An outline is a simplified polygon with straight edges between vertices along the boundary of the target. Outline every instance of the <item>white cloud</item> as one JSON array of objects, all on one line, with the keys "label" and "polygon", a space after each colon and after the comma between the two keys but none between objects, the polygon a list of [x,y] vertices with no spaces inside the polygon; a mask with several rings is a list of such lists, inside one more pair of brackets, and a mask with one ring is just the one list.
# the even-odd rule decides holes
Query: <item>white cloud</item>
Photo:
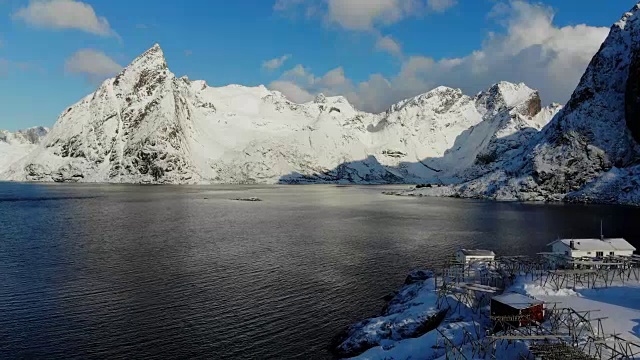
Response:
[{"label": "white cloud", "polygon": [[102,36],[117,36],[110,26],[106,18],[96,14],[92,6],[83,2],[74,0],[31,0],[28,6],[17,10],[13,15],[13,19],[19,19],[30,25],[43,28],[52,29],[75,29]]},{"label": "white cloud", "polygon": [[192,55],[193,55],[193,51],[188,49],[184,51],[184,55],[188,57]]},{"label": "white cloud", "polygon": [[333,89],[348,84],[349,80],[346,79],[344,70],[341,66],[326,73],[324,76],[317,80],[318,85],[326,88]]},{"label": "white cloud", "polygon": [[394,39],[390,36],[380,36],[377,41],[375,46],[377,51],[382,51],[390,53],[390,54],[398,56],[402,54],[402,49],[399,43]]},{"label": "white cloud", "polygon": [[293,82],[289,81],[278,80],[273,82],[268,86],[272,89],[279,91],[286,95],[288,99],[294,102],[298,103],[302,103],[310,101],[314,99],[314,96],[304,89]]},{"label": "white cloud", "polygon": [[101,51],[90,49],[80,49],[65,61],[65,70],[67,73],[80,74],[84,75],[91,82],[98,82],[119,72],[122,68],[122,66],[118,64],[112,59]]},{"label": "white cloud", "polygon": [[307,17],[318,15],[323,16],[327,23],[334,24],[349,30],[370,31],[377,27],[391,25],[409,17],[421,16],[429,12],[442,12],[455,5],[457,0],[275,0],[274,11],[291,15],[303,11]]},{"label": "white cloud", "polygon": [[269,88],[280,91],[284,94],[291,100],[295,102],[305,102],[314,99],[316,94],[323,93],[330,95],[346,94],[353,91],[353,82],[345,76],[344,68],[340,67],[331,70],[321,77],[317,77],[308,69],[299,64],[293,68],[284,72],[281,78],[269,84]]},{"label": "white cloud", "polygon": [[274,71],[280,68],[287,60],[291,58],[291,55],[287,54],[280,57],[268,60],[263,62],[262,65],[263,68],[270,71]]},{"label": "white cloud", "polygon": [[443,12],[456,5],[457,4],[457,0],[428,0],[427,3],[430,9],[436,12]]},{"label": "white cloud", "polygon": [[570,96],[591,59],[607,36],[609,29],[584,25],[557,27],[553,24],[554,11],[547,6],[516,0],[507,4],[498,3],[499,11],[495,10],[491,13],[505,29],[499,34],[489,33],[480,48],[463,57],[437,60],[426,56],[410,56],[403,59],[402,67],[396,75],[388,77],[373,73],[366,81],[355,83],[347,78],[339,86],[331,87],[329,83],[321,83],[313,74],[300,65],[296,67],[298,72],[305,69],[303,77],[291,77],[292,71],[286,80],[294,83],[311,96],[319,92],[329,95],[344,95],[359,108],[369,111],[383,111],[390,105],[402,99],[420,94],[440,85],[462,88],[465,93],[473,94],[499,81],[524,82],[531,87],[539,89],[544,102],[566,102]]}]

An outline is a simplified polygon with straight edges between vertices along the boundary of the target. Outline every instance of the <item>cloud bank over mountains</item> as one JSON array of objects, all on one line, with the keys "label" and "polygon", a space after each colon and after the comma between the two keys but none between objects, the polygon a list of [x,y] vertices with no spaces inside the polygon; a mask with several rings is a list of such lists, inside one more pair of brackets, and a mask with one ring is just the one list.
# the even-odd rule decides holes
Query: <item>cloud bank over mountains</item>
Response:
[{"label": "cloud bank over mountains", "polygon": [[467,55],[454,58],[435,59],[425,55],[403,55],[401,45],[389,35],[381,35],[384,28],[409,17],[419,16],[430,11],[443,12],[456,5],[456,1],[444,0],[419,1],[415,0],[392,0],[358,1],[334,0],[322,1],[300,0],[278,0],[273,9],[277,12],[303,12],[309,17],[321,17],[326,24],[333,24],[350,31],[371,31],[377,38],[375,49],[393,54],[401,59],[400,71],[391,77],[374,72],[365,81],[355,81],[339,66],[323,75],[317,75],[301,63],[283,73],[280,78],[270,84],[271,88],[282,92],[293,101],[308,101],[320,92],[329,95],[344,95],[351,102],[364,111],[379,112],[398,101],[427,91],[441,85],[460,88],[467,93],[478,92],[489,84],[500,81],[523,82],[540,90],[545,103],[566,102],[588,64],[608,34],[608,28],[588,26],[584,24],[560,27],[554,24],[554,11],[549,6],[519,0],[506,3],[500,2],[496,4],[490,14],[491,19],[501,25],[504,31],[497,33],[489,33],[479,48]]}]

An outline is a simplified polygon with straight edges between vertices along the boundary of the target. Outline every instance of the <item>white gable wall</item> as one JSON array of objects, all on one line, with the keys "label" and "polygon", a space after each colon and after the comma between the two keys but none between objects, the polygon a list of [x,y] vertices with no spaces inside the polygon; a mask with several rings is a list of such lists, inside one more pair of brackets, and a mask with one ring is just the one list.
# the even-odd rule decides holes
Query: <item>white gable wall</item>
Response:
[{"label": "white gable wall", "polygon": [[[590,257],[594,258],[598,256],[598,252],[602,252],[603,256],[615,255],[616,256],[629,256],[633,255],[633,250],[612,250],[609,244],[603,244],[603,248],[599,249],[584,250],[572,249],[567,245],[560,241],[558,241],[552,244],[552,252],[558,254],[569,255],[574,258],[581,257]],[[579,240],[575,240],[575,246],[579,248]]]}]

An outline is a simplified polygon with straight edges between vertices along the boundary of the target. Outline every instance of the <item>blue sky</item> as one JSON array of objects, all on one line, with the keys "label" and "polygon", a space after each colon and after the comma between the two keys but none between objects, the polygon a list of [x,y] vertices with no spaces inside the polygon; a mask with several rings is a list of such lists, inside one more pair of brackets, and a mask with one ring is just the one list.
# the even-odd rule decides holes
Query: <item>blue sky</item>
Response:
[{"label": "blue sky", "polygon": [[321,92],[331,95],[344,95],[360,109],[379,112],[395,101],[424,92],[438,85],[458,86],[468,93],[476,92],[500,80],[522,81],[540,90],[545,102],[566,101],[586,65],[607,34],[609,26],[637,1],[586,1],[570,0],[537,2],[485,0],[192,0],[187,2],[103,0],[88,1],[68,0],[0,0],[0,99],[0,129],[14,130],[37,125],[52,126],[60,112],[94,90],[99,81],[111,75],[156,42],[162,46],[170,68],[176,75],[205,80],[212,86],[234,83],[252,86],[264,84],[282,92],[295,101],[305,101]]}]

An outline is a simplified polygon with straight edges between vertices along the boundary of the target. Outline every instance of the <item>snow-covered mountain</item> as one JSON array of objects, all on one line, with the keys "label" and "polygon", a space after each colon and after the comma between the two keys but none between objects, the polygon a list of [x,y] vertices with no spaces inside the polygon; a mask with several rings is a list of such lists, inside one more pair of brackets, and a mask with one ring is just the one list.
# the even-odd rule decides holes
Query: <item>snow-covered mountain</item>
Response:
[{"label": "snow-covered mountain", "polygon": [[35,127],[17,131],[13,133],[4,130],[0,130],[0,173],[8,169],[9,166],[22,158],[35,149],[42,139],[49,131],[49,129],[44,127]]},{"label": "snow-covered mountain", "polygon": [[398,103],[382,114],[369,114],[355,109],[345,98],[318,96],[314,101],[302,104],[292,103],[280,93],[263,87],[247,87],[232,85],[216,88],[207,86],[205,82],[176,77],[168,68],[161,48],[157,44],[136,59],[114,78],[104,81],[96,91],[64,111],[49,134],[34,150],[11,165],[0,177],[8,180],[152,183],[257,183],[338,182],[373,183],[438,181],[457,182],[468,179],[470,175],[484,174],[495,167],[499,156],[523,145],[543,127],[559,109],[557,105],[542,109],[538,93],[525,85],[502,82],[475,96],[464,95],[460,90],[443,87]]},{"label": "snow-covered mountain", "polygon": [[514,200],[563,200],[568,201],[640,204],[640,2],[612,26],[608,37],[592,60],[566,107],[525,147],[502,162],[500,167],[485,175],[459,186],[444,189],[420,190],[421,193]]},{"label": "snow-covered mountain", "polygon": [[[136,59],[113,79],[106,80],[96,91],[69,108],[61,115],[48,136],[30,153],[12,164],[0,177],[12,180],[158,183],[205,183],[348,182],[370,183],[423,181],[429,179],[459,180],[464,173],[484,166],[475,159],[485,153],[504,152],[525,142],[550,119],[558,107],[541,109],[538,94],[523,84],[500,83],[474,97],[466,96],[459,90],[443,87],[398,103],[382,114],[369,114],[356,110],[345,98],[318,96],[314,101],[303,104],[292,103],[280,93],[261,86],[253,88],[233,85],[217,88],[210,87],[203,81],[190,81],[187,77],[178,78],[169,71],[161,49],[156,45]],[[528,130],[516,137],[510,136],[518,130]]]}]

